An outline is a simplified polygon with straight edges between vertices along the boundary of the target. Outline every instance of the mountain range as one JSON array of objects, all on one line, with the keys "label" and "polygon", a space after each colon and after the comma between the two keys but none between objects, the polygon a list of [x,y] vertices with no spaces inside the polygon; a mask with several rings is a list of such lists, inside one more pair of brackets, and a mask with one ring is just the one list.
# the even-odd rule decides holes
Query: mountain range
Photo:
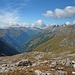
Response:
[{"label": "mountain range", "polygon": [[[74,53],[75,51],[75,25],[68,25],[64,24],[62,25],[52,25],[44,29],[33,28],[29,27],[30,28],[22,27],[10,27],[7,29],[0,29],[0,38],[3,40],[0,42],[4,43],[9,46],[13,46],[11,47],[14,48],[15,52],[17,50],[18,52],[22,52],[23,54],[23,52],[36,51],[52,52],[57,53],[68,51],[72,53]],[[3,44],[2,45],[5,47]],[[1,45],[0,48],[1,50]],[[8,54],[10,51],[9,49],[9,51]]]},{"label": "mountain range", "polygon": [[30,40],[29,40],[23,44],[21,48],[20,47],[21,51],[25,52],[26,51],[40,51],[51,52],[58,53],[68,51],[72,53],[74,53],[75,51],[75,25],[68,25],[64,24],[60,26],[58,25],[53,25],[47,28],[40,31],[35,37]]},{"label": "mountain range", "polygon": [[33,28],[19,27],[10,27],[6,29],[0,29],[0,37],[9,44],[13,47],[20,52],[19,49],[23,43],[30,39],[31,38],[36,34],[39,29],[37,28]]}]

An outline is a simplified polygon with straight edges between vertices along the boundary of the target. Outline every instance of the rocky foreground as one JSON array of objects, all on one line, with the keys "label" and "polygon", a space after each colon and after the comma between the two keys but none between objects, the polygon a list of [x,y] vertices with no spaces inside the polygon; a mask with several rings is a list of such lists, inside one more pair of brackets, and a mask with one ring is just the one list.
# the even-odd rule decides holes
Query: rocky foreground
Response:
[{"label": "rocky foreground", "polygon": [[65,52],[58,54],[54,54],[50,52],[28,52],[30,53],[25,53],[13,56],[10,56],[0,57],[0,75],[75,75],[75,59],[74,61],[75,57],[75,54],[71,54],[70,52]]}]

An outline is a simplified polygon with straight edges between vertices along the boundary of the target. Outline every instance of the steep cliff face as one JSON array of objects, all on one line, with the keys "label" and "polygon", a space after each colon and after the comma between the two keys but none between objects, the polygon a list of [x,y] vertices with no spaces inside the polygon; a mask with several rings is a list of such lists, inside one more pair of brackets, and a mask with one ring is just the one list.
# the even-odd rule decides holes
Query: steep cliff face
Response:
[{"label": "steep cliff face", "polygon": [[19,52],[6,42],[4,42],[1,38],[0,41],[0,56],[5,55],[9,55],[7,56],[11,55],[9,56],[14,55],[19,53]]}]

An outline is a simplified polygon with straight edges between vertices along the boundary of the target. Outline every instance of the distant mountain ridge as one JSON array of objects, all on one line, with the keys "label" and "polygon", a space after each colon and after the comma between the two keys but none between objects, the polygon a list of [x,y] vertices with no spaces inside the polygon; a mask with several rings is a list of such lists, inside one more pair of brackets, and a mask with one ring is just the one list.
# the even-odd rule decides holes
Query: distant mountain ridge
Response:
[{"label": "distant mountain ridge", "polygon": [[6,29],[0,29],[0,36],[1,38],[12,46],[19,51],[20,46],[25,42],[31,38],[36,34],[38,30],[41,30],[37,28],[33,28],[19,27],[10,27]]},{"label": "distant mountain ridge", "polygon": [[60,25],[62,26],[57,25],[53,25],[49,27],[45,29],[44,29],[38,33],[35,37],[28,41],[23,44],[25,45],[22,45],[21,50],[24,51],[47,51],[48,52],[49,51],[57,53],[59,53],[63,51],[66,51],[75,52],[75,25]]},{"label": "distant mountain ridge", "polygon": [[15,28],[11,27],[7,29],[0,29],[0,36],[3,40],[3,42],[6,42],[12,46],[16,49],[21,52],[37,51],[53,52],[58,53],[66,51],[70,51],[71,53],[75,52],[75,25],[67,25],[66,24],[62,25],[58,26],[60,25],[53,25],[47,28],[43,29],[34,28],[18,27]]}]

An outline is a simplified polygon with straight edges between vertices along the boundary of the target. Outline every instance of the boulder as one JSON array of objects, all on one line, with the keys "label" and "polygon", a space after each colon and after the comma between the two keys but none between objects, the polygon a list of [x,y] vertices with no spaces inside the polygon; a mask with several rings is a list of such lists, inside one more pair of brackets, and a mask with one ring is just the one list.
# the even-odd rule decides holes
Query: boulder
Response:
[{"label": "boulder", "polygon": [[72,70],[72,74],[75,75],[75,72],[73,71]]},{"label": "boulder", "polygon": [[73,59],[71,63],[71,64],[74,69],[75,67],[75,61]]},{"label": "boulder", "polygon": [[50,65],[50,67],[54,67],[53,68],[57,66],[57,62],[56,61],[52,61]]},{"label": "boulder", "polygon": [[71,67],[71,60],[70,59],[66,59],[66,63],[65,66],[67,67]]},{"label": "boulder", "polygon": [[15,64],[18,66],[27,66],[32,65],[32,62],[28,60],[22,60],[18,62]]},{"label": "boulder", "polygon": [[42,72],[39,70],[35,70],[35,74],[38,75],[42,75]]},{"label": "boulder", "polygon": [[55,72],[55,75],[67,75],[67,73],[68,72],[59,70]]},{"label": "boulder", "polygon": [[48,71],[44,72],[43,72],[39,70],[35,70],[35,74],[38,75],[54,75],[50,72],[46,72]]},{"label": "boulder", "polygon": [[7,67],[7,64],[2,64],[2,67]]}]

